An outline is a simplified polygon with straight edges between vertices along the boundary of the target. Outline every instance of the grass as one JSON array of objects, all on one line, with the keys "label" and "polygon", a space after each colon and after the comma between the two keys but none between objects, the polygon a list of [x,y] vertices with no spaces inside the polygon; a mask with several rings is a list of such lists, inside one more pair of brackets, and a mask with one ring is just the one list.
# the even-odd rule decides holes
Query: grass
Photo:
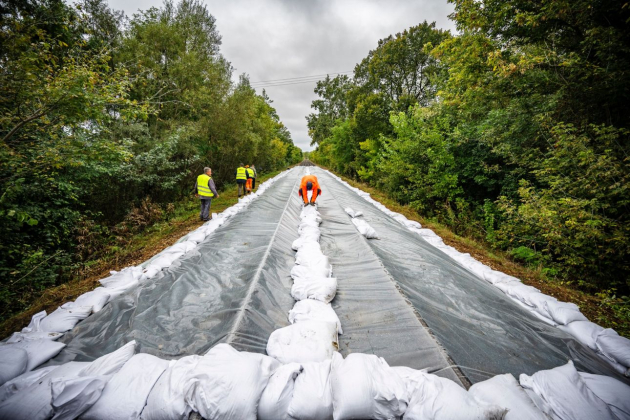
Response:
[{"label": "grass", "polygon": [[630,338],[630,314],[627,305],[620,305],[618,300],[611,300],[610,293],[598,293],[594,295],[574,288],[567,284],[547,277],[541,267],[528,267],[514,261],[508,253],[494,249],[484,243],[471,238],[460,236],[454,233],[447,227],[434,221],[423,218],[419,213],[408,206],[400,204],[381,191],[366,184],[336,174],[351,185],[369,193],[372,197],[392,210],[402,214],[409,219],[417,221],[424,227],[431,229],[442,238],[445,243],[464,253],[468,253],[474,258],[495,270],[501,271],[518,278],[525,284],[536,287],[543,293],[555,297],[561,301],[574,303],[579,306],[581,312],[590,320],[606,328],[614,328],[620,335]]},{"label": "grass", "polygon": [[[100,258],[85,262],[86,268],[80,272],[68,282],[48,289],[35,299],[27,309],[8,318],[0,324],[0,337],[6,337],[15,331],[19,331],[29,323],[32,316],[40,311],[45,310],[50,313],[66,302],[72,301],[82,294],[92,290],[100,285],[99,280],[108,276],[111,270],[119,270],[128,266],[140,264],[174,243],[180,238],[203,224],[199,219],[199,199],[192,198],[178,203],[167,219],[156,223],[130,238],[122,247],[120,244],[109,247]],[[219,213],[238,202],[236,185],[227,185],[223,190],[219,191],[219,198],[212,201],[211,213]],[[272,172],[267,174],[261,175],[257,178],[257,185],[276,175],[280,172]]]}]

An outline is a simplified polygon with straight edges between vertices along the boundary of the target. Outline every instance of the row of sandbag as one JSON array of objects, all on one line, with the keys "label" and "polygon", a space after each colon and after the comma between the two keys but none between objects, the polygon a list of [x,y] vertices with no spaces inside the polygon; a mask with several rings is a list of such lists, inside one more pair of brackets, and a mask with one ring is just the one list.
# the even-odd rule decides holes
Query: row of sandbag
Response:
[{"label": "row of sandbag", "polygon": [[175,244],[165,249],[143,264],[126,268],[118,272],[112,271],[110,276],[99,281],[102,286],[80,296],[73,302],[66,303],[50,314],[43,311],[33,316],[28,326],[15,333],[4,342],[0,342],[0,385],[24,372],[29,371],[57,355],[66,345],[55,341],[92,313],[98,313],[108,302],[138,285],[155,277],[160,271],[169,267],[177,260],[192,250],[210,234],[263,193],[280,178],[286,175],[286,171],[262,183],[255,193],[243,198],[237,203],[218,215],[214,214],[211,220],[182,238]]},{"label": "row of sandbag", "polygon": [[343,210],[351,217],[352,224],[353,223],[361,235],[368,239],[379,239],[378,235],[374,229],[370,226],[368,222],[360,217],[364,214],[360,211],[354,211],[352,208],[348,207]]},{"label": "row of sandbag", "polygon": [[328,362],[337,348],[338,334],[342,334],[342,328],[338,317],[330,303],[336,294],[337,280],[332,277],[332,268],[327,257],[322,252],[319,242],[321,217],[315,206],[304,206],[301,211],[298,229],[299,237],[291,244],[296,253],[296,263],[291,272],[293,283],[291,293],[296,302],[293,308],[288,314],[289,326],[276,330],[270,335],[267,345],[267,354],[284,363]]},{"label": "row of sandbag", "polygon": [[130,342],[118,350],[91,362],[75,362],[43,368],[23,374],[0,387],[0,419],[68,419],[99,420],[103,419],[186,420],[194,410],[207,420],[224,419],[266,420],[299,419],[304,420],[387,419],[484,420],[504,418],[508,420],[583,419],[620,420],[630,418],[630,387],[606,376],[578,373],[571,363],[554,369],[538,372],[531,376],[521,375],[521,385],[508,373],[474,385],[468,392],[450,380],[406,367],[391,367],[378,356],[356,353],[344,358],[337,351],[324,361],[282,363],[271,357],[255,353],[239,352],[226,344],[219,344],[202,356],[195,355],[168,361],[146,354],[135,354],[135,342]]},{"label": "row of sandbag", "polygon": [[613,329],[606,329],[588,320],[580,311],[578,306],[572,303],[558,301],[556,298],[544,294],[534,287],[522,284],[520,280],[514,277],[493,269],[476,260],[467,253],[461,253],[454,248],[445,244],[439,236],[429,229],[423,228],[418,222],[409,220],[403,215],[392,211],[382,204],[370,197],[370,194],[353,187],[335,175],[328,173],[333,177],[380,210],[393,218],[409,230],[419,235],[428,243],[446,254],[480,278],[492,284],[539,319],[564,331],[575,337],[578,341],[592,349],[621,374],[630,377],[630,340],[621,336]]}]

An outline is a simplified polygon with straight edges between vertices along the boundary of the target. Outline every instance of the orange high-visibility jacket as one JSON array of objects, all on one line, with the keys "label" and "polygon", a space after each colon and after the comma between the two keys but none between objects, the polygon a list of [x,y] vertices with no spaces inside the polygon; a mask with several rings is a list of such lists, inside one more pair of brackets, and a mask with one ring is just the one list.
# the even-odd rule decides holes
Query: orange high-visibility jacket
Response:
[{"label": "orange high-visibility jacket", "polygon": [[305,204],[308,203],[307,184],[309,182],[311,182],[313,186],[313,194],[310,202],[315,202],[316,198],[321,194],[321,189],[318,183],[317,177],[313,175],[305,175],[301,180],[299,192],[303,199]]}]

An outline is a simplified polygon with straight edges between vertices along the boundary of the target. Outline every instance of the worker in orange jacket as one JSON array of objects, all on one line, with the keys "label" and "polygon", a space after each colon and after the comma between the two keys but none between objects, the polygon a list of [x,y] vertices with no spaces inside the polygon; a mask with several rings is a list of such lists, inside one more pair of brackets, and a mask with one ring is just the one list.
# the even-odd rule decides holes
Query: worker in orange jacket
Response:
[{"label": "worker in orange jacket", "polygon": [[[322,194],[321,188],[318,183],[317,177],[313,175],[305,175],[301,180],[300,186],[298,194],[302,197],[305,205],[314,205],[317,197]],[[308,191],[312,191],[312,196],[309,203],[308,195]]]}]

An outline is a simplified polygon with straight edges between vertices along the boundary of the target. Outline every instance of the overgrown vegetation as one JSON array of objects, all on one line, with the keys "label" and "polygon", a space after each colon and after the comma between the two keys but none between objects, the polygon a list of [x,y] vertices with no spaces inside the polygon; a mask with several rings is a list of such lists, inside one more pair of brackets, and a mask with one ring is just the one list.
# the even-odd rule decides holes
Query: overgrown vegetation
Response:
[{"label": "overgrown vegetation", "polygon": [[561,283],[603,298],[602,302],[628,321],[630,281],[630,64],[630,10],[624,2],[497,0],[451,0],[455,5],[454,19],[460,32],[456,37],[426,22],[382,41],[355,69],[353,77],[341,76],[320,81],[315,91],[320,98],[311,104],[315,111],[307,119],[315,149],[309,159],[382,190],[399,203],[408,205],[426,218],[444,224],[458,234],[482,240],[497,250],[504,250],[524,264],[538,268],[547,281]]},{"label": "overgrown vegetation", "polygon": [[116,240],[121,240],[169,217],[175,205],[191,195],[194,180],[204,166],[210,166],[219,187],[230,181],[239,162],[255,163],[259,171],[270,172],[301,160],[302,156],[265,94],[257,95],[244,74],[236,84],[232,82],[232,66],[219,52],[221,40],[213,17],[199,0],[166,1],[162,8],[152,8],[127,19],[122,13],[109,9],[105,0],[84,0],[73,6],[61,0],[7,0],[0,5],[0,139],[0,320],[26,307],[40,291],[67,281],[97,258]]}]

